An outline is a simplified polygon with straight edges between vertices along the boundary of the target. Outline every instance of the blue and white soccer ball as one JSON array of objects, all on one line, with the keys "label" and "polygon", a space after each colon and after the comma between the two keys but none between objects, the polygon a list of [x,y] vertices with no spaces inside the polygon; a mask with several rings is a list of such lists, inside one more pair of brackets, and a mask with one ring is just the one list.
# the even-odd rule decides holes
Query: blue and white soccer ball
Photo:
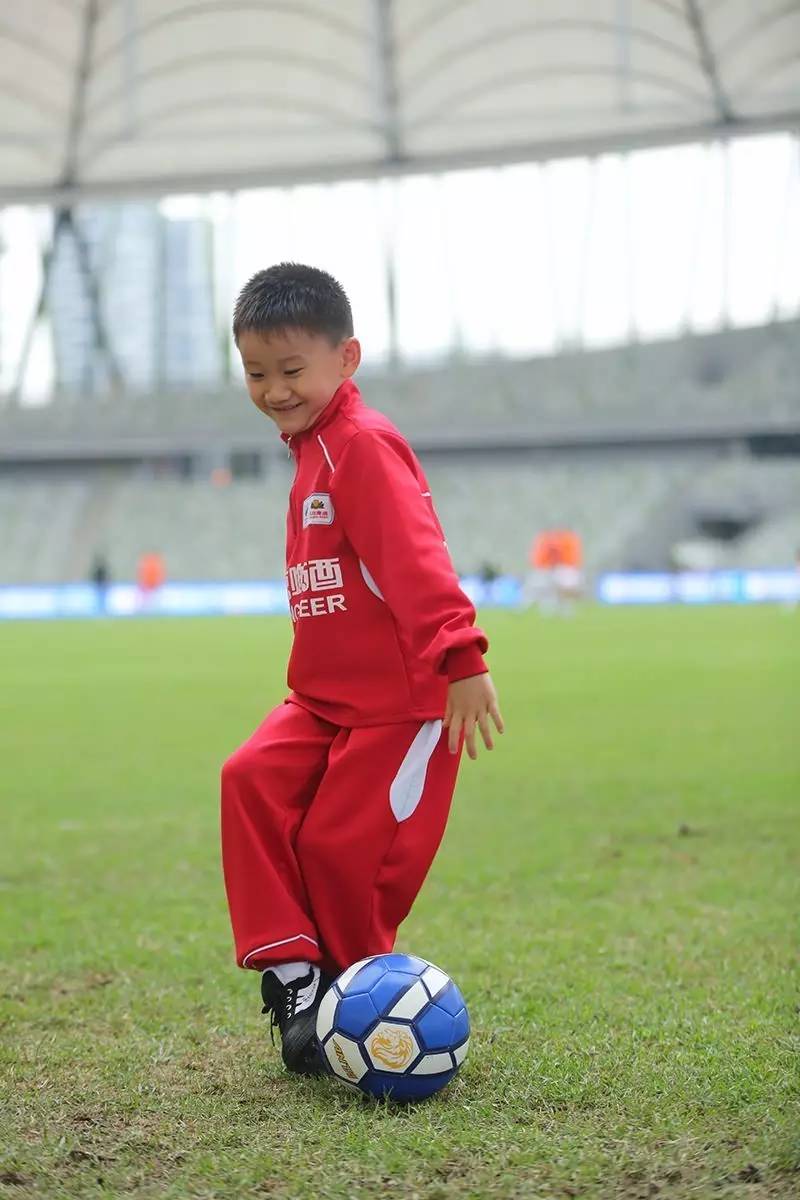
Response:
[{"label": "blue and white soccer ball", "polygon": [[344,971],[325,994],[317,1015],[317,1035],[327,1066],[336,1077],[370,1095],[404,1101],[427,1099],[446,1085],[455,1075],[467,1055],[470,1027],[468,1012],[460,991],[446,973],[423,959],[404,954],[386,954],[363,959]]}]

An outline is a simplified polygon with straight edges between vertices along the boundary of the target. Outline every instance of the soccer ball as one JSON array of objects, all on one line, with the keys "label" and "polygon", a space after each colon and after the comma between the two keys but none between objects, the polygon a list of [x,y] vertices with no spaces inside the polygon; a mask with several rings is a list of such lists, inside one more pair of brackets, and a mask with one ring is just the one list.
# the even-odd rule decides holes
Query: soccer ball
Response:
[{"label": "soccer ball", "polygon": [[467,1056],[470,1028],[469,1017],[462,994],[446,973],[427,961],[406,954],[386,954],[362,959],[343,972],[324,996],[317,1015],[317,1035],[326,1065],[336,1077],[372,1096],[412,1101],[428,1098],[450,1082]]}]

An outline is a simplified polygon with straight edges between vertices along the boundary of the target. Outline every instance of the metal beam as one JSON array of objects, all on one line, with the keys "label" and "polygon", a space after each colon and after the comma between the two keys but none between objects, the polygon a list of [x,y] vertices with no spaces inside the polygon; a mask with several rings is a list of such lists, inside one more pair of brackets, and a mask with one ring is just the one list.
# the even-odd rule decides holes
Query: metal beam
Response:
[{"label": "metal beam", "polygon": [[143,196],[160,196],[183,193],[228,192],[243,189],[422,174],[526,162],[538,162],[657,147],[756,136],[773,132],[796,132],[800,130],[800,108],[787,111],[732,121],[712,121],[645,131],[620,131],[588,137],[547,139],[502,147],[492,146],[439,154],[401,156],[399,160],[362,160],[239,171],[227,171],[169,175],[128,180],[97,180],[75,185],[20,185],[0,186],[0,205],[23,203],[57,205]]},{"label": "metal beam", "polygon": [[123,378],[110,342],[103,317],[99,287],[91,262],[89,247],[70,207],[61,207],[56,211],[51,242],[43,254],[41,283],[38,299],[27,326],[17,367],[15,382],[11,394],[17,401],[23,389],[36,330],[47,310],[52,271],[56,256],[64,238],[71,237],[76,249],[79,271],[82,278],[88,302],[93,335],[95,352],[105,360],[112,385],[118,389],[122,384]]},{"label": "metal beam", "polygon": [[92,51],[99,6],[98,0],[86,0],[83,16],[80,47],[75,76],[75,84],[69,116],[60,185],[65,188],[73,185],[75,181],[81,135],[83,128],[85,112],[87,84],[91,67]]},{"label": "metal beam", "polygon": [[616,25],[617,69],[619,88],[619,101],[621,112],[630,112],[632,107],[631,96],[631,0],[617,0],[616,9]]},{"label": "metal beam", "polygon": [[730,124],[737,120],[733,107],[721,81],[717,61],[709,37],[699,0],[685,0],[686,16],[694,37],[701,67],[710,88],[719,119]]},{"label": "metal beam", "polygon": [[75,219],[73,210],[69,209],[64,213],[64,218],[73,238],[76,247],[79,267],[89,303],[93,334],[95,353],[105,360],[112,383],[117,389],[123,384],[123,378],[110,341],[103,316],[99,284],[91,259],[90,250],[82,229]]},{"label": "metal beam", "polygon": [[122,57],[123,63],[123,93],[124,127],[126,136],[132,139],[135,135],[137,127],[137,104],[138,90],[137,67],[138,44],[135,38],[135,8],[136,0],[124,0],[124,13],[125,39]]},{"label": "metal beam", "polygon": [[388,162],[400,161],[403,153],[397,82],[393,25],[393,0],[372,0],[374,51],[373,59],[374,85],[378,125],[383,134]]},{"label": "metal beam", "polygon": [[14,383],[11,389],[12,402],[18,403],[23,390],[36,330],[46,310],[49,285],[54,258],[64,227],[63,213],[59,211],[55,218],[50,243],[42,253],[42,274],[37,302],[29,317],[17,366]]}]

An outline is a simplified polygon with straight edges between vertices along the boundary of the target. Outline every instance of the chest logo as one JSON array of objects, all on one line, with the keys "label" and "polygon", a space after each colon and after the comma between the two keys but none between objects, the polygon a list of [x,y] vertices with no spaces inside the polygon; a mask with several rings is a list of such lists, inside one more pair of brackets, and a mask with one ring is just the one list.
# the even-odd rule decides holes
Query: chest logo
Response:
[{"label": "chest logo", "polygon": [[313,493],[306,497],[303,503],[303,515],[302,524],[304,528],[314,525],[332,525],[334,517],[334,507],[330,495],[326,493]]}]

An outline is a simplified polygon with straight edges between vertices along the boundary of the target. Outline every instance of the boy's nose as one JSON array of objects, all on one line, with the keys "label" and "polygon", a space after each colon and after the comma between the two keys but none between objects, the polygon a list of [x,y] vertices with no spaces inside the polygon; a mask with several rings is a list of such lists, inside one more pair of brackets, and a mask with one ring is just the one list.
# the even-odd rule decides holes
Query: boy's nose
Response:
[{"label": "boy's nose", "polygon": [[265,390],[263,399],[266,404],[280,404],[288,401],[291,395],[291,388],[285,386],[275,386],[269,389]]}]

